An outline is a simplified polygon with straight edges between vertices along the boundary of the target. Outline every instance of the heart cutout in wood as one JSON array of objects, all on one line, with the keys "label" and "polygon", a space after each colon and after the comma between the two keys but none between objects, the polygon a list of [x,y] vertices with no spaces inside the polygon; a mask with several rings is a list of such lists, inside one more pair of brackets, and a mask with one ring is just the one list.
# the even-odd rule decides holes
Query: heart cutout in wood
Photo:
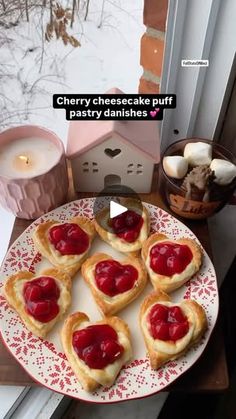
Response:
[{"label": "heart cutout in wood", "polygon": [[120,154],[121,153],[121,149],[114,149],[106,148],[104,151],[104,152],[108,157],[113,158]]}]

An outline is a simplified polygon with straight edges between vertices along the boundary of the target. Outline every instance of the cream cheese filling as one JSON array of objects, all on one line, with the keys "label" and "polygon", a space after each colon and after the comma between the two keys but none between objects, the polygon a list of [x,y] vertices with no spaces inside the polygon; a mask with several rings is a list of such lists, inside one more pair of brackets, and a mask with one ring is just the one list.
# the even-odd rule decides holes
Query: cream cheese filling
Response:
[{"label": "cream cheese filling", "polygon": [[[151,260],[150,255],[151,249],[157,244],[155,243],[154,245],[150,247],[146,261],[146,266],[150,277],[155,278],[155,276],[162,277],[161,281],[162,281],[163,286],[165,284],[169,284],[171,279],[171,282],[182,282],[185,278],[189,278],[194,275],[195,271],[196,273],[196,268],[193,259],[193,257],[191,261],[181,273],[177,274],[175,274],[170,277],[164,275],[158,274],[154,271],[153,270],[150,265]],[[164,239],[159,241],[158,240],[158,244],[162,242],[169,243],[173,243],[173,241]]]},{"label": "cream cheese filling", "polygon": [[[50,321],[46,323],[43,323],[37,320],[27,312],[27,316],[28,316],[32,324],[39,330],[43,329],[45,325],[52,326],[56,321],[58,317],[62,313],[64,313],[67,307],[66,305],[67,297],[65,300],[64,296],[67,291],[63,285],[58,281],[56,281],[56,283],[60,290],[60,295],[58,301],[57,299],[57,303],[59,307],[59,312],[57,316]],[[23,295],[23,289],[26,282],[30,282],[32,280],[27,279],[23,279],[20,281],[16,281],[14,285],[14,292],[17,299],[21,303],[23,311],[24,309],[25,311],[25,303],[26,305]],[[37,277],[33,278],[37,280]]]},{"label": "cream cheese filling", "polygon": [[194,332],[196,322],[195,321],[195,316],[191,309],[184,306],[180,304],[178,305],[186,316],[189,323],[189,329],[186,335],[176,341],[165,341],[158,339],[154,339],[151,335],[149,331],[148,325],[150,324],[148,317],[152,307],[158,304],[164,305],[168,307],[176,306],[176,304],[165,301],[158,301],[158,303],[155,303],[150,306],[143,317],[142,322],[142,328],[144,332],[146,337],[152,344],[152,346],[155,351],[165,353],[171,355],[175,355],[179,353],[185,349],[188,345],[192,339]]},{"label": "cream cheese filling", "polygon": [[[122,333],[116,331],[118,338],[117,340],[119,344],[123,346],[124,350],[122,356],[111,364],[107,365],[104,369],[93,369],[87,366],[85,362],[79,358],[74,349],[71,342],[71,354],[73,357],[74,362],[77,366],[79,368],[87,375],[103,386],[106,386],[112,384],[115,378],[118,374],[123,365],[131,358],[132,352],[131,346],[128,338]],[[75,325],[74,331],[83,329],[94,324],[86,321],[81,323],[79,327]]]}]

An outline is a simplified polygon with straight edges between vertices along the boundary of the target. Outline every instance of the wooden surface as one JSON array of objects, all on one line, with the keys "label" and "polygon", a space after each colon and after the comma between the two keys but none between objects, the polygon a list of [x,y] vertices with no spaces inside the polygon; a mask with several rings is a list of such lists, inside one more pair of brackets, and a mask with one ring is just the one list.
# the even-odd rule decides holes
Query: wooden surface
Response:
[{"label": "wooden surface", "polygon": [[[194,366],[168,388],[170,390],[193,391],[220,391],[225,390],[228,386],[228,376],[222,332],[218,321],[209,343],[204,353]],[[10,354],[0,341],[0,384],[15,385],[37,385]],[[211,258],[212,256],[208,227],[206,221],[193,221],[181,219],[193,232],[198,238]],[[157,173],[155,173],[153,184],[152,193],[148,194],[141,194],[140,196],[143,201],[148,202],[167,210],[157,191]],[[10,246],[26,228],[30,225],[30,221],[23,220],[16,218],[13,229],[9,245]],[[68,195],[68,201],[76,199],[93,196],[90,194],[74,194],[72,183],[70,189]]]}]

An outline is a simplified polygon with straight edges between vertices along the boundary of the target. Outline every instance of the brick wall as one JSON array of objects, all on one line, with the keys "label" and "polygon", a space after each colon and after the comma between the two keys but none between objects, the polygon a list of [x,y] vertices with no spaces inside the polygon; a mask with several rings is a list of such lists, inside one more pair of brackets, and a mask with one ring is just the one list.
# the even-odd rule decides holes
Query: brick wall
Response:
[{"label": "brick wall", "polygon": [[164,52],[165,32],[168,4],[168,0],[144,0],[144,10],[143,17],[144,23],[147,27],[146,32],[141,39],[141,46],[140,63],[143,68],[143,73],[139,85],[139,93],[159,93],[161,80],[163,57]]}]

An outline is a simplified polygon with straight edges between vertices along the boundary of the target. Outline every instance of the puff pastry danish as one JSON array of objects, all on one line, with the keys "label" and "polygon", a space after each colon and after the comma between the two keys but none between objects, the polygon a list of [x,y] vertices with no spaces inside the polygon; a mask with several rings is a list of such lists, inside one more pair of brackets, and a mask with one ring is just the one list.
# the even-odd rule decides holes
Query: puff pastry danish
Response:
[{"label": "puff pastry danish", "polygon": [[64,272],[52,268],[43,271],[39,275],[35,275],[27,271],[21,271],[7,279],[4,288],[4,293],[6,298],[9,303],[18,313],[28,329],[36,335],[43,338],[52,329],[55,324],[64,314],[70,305],[71,301],[71,277]]},{"label": "puff pastry danish", "polygon": [[83,277],[89,286],[95,301],[102,313],[106,316],[115,314],[136,298],[143,290],[146,284],[147,278],[147,274],[142,260],[132,256],[128,257],[121,262],[116,261],[109,255],[102,253],[96,253],[85,261],[82,266],[81,271]]},{"label": "puff pastry danish", "polygon": [[96,233],[93,221],[92,221],[86,217],[75,217],[62,224],[53,220],[42,223],[37,226],[33,234],[33,238],[35,245],[41,254],[46,258],[57,268],[66,272],[71,276],[72,276],[80,269],[81,265],[86,258]]},{"label": "puff pastry danish", "polygon": [[90,322],[88,316],[80,311],[69,316],[65,322],[61,332],[61,338],[63,347],[67,358],[78,380],[86,391],[93,391],[100,386],[111,386],[114,382],[121,369],[130,359],[132,355],[132,350],[130,340],[130,333],[128,327],[125,322],[117,317],[108,317],[96,322]]},{"label": "puff pastry danish", "polygon": [[110,213],[109,208],[105,208],[96,216],[95,225],[97,232],[102,239],[118,251],[125,252],[135,252],[141,249],[143,243],[148,237],[150,229],[150,222],[148,210],[143,206],[141,215],[140,210],[133,202],[132,199],[124,198],[121,201],[122,204],[129,208],[127,211],[111,219],[109,216]]},{"label": "puff pastry danish", "polygon": [[169,239],[166,235],[158,233],[154,233],[147,239],[143,245],[142,252],[142,257],[144,261],[151,281],[155,289],[160,289],[167,292],[170,292],[180,287],[192,277],[200,268],[202,261],[202,251],[199,245],[193,240],[189,238],[182,238],[177,240]]},{"label": "puff pastry danish", "polygon": [[180,303],[176,304],[171,302],[170,297],[162,291],[158,291],[152,293],[146,297],[141,306],[139,319],[142,332],[149,355],[151,367],[157,369],[170,360],[174,360],[181,356],[200,340],[207,328],[207,319],[203,308],[196,301],[190,300],[184,300]]}]

